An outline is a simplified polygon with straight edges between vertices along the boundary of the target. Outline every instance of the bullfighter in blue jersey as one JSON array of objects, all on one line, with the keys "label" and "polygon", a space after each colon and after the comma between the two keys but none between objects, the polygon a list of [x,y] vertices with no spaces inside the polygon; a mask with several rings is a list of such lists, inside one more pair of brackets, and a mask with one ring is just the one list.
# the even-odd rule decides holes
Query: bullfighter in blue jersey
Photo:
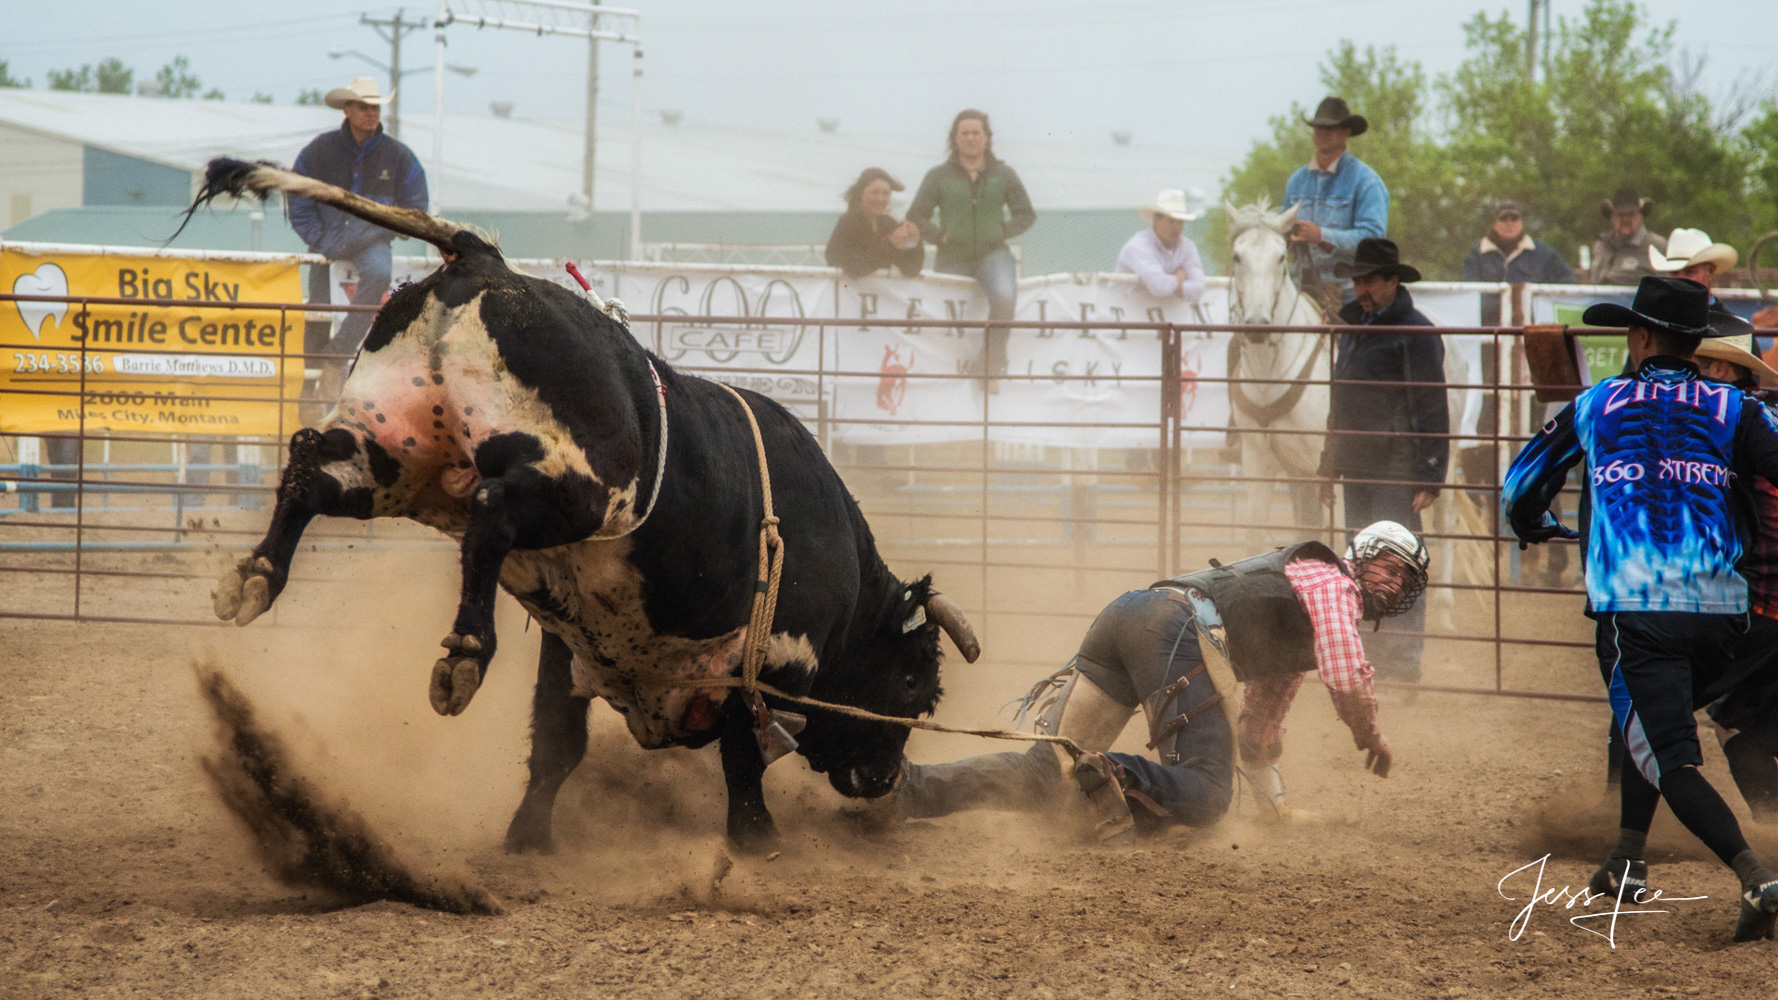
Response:
[{"label": "bullfighter in blue jersey", "polygon": [[1502,510],[1522,544],[1577,537],[1547,511],[1571,467],[1585,458],[1592,509],[1587,550],[1588,615],[1597,621],[1596,649],[1615,719],[1630,751],[1621,776],[1621,819],[1618,843],[1590,883],[1593,890],[1634,903],[1647,887],[1646,836],[1659,801],[1739,876],[1742,894],[1735,941],[1772,938],[1778,918],[1778,878],[1753,855],[1732,812],[1698,769],[1702,759],[1693,712],[1730,665],[1734,643],[1748,628],[1748,587],[1735,568],[1743,552],[1730,497],[1733,476],[1778,474],[1778,422],[1734,387],[1702,381],[1692,358],[1702,338],[1711,336],[1708,289],[1684,278],[1643,277],[1631,307],[1597,303],[1582,315],[1589,325],[1628,327],[1629,356],[1637,371],[1595,384],[1548,422],[1515,458],[1506,475]]}]

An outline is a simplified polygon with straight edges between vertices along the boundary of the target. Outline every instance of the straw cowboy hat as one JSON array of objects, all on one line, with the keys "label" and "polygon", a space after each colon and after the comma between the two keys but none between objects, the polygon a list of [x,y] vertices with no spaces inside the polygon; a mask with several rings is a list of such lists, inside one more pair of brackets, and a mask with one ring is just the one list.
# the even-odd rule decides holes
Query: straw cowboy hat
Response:
[{"label": "straw cowboy hat", "polygon": [[1712,330],[1738,329],[1742,331],[1702,341],[1695,353],[1697,357],[1723,361],[1749,369],[1762,385],[1771,385],[1778,380],[1778,372],[1761,359],[1752,353],[1753,340],[1752,327],[1737,317],[1712,311]]},{"label": "straw cowboy hat", "polygon": [[1625,186],[1619,188],[1612,197],[1601,201],[1601,212],[1603,217],[1609,219],[1615,211],[1639,211],[1646,216],[1656,202],[1651,198],[1639,197],[1634,187]]},{"label": "straw cowboy hat", "polygon": [[1394,275],[1403,283],[1421,281],[1421,273],[1412,266],[1401,262],[1398,247],[1393,241],[1382,238],[1364,238],[1356,247],[1353,264],[1336,263],[1334,267],[1335,277],[1342,279],[1356,278],[1375,274]]},{"label": "straw cowboy hat", "polygon": [[1668,238],[1666,254],[1651,244],[1649,248],[1649,257],[1652,268],[1659,272],[1676,272],[1695,265],[1706,263],[1714,264],[1715,272],[1719,274],[1734,266],[1738,261],[1738,252],[1730,245],[1714,242],[1708,234],[1699,229],[1675,228]]},{"label": "straw cowboy hat", "polygon": [[1349,128],[1353,137],[1363,134],[1368,128],[1368,121],[1361,115],[1352,113],[1344,99],[1336,96],[1330,96],[1321,101],[1313,118],[1304,118],[1304,123],[1313,127],[1344,127]]},{"label": "straw cowboy hat", "polygon": [[1182,222],[1190,222],[1202,216],[1203,208],[1196,212],[1190,211],[1186,192],[1180,189],[1164,189],[1157,194],[1154,203],[1141,207],[1138,211],[1143,219],[1152,222],[1156,215],[1163,215]]},{"label": "straw cowboy hat", "polygon": [[324,97],[324,103],[329,107],[342,110],[348,102],[358,102],[373,106],[382,106],[394,99],[396,91],[392,89],[389,95],[381,97],[376,79],[370,77],[361,77],[353,80],[348,87],[331,89]]}]

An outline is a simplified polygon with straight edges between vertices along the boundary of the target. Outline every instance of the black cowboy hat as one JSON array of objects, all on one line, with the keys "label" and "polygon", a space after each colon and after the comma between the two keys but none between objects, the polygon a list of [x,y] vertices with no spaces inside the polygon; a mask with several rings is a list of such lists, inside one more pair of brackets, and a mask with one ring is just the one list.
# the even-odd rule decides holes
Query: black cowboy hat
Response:
[{"label": "black cowboy hat", "polygon": [[1399,249],[1393,241],[1383,238],[1364,238],[1357,246],[1353,264],[1336,263],[1334,267],[1335,277],[1346,279],[1376,274],[1393,275],[1405,283],[1421,280],[1421,273],[1414,267],[1400,262]]},{"label": "black cowboy hat", "polygon": [[1351,129],[1351,135],[1355,137],[1364,133],[1368,128],[1368,121],[1361,115],[1352,113],[1344,99],[1336,96],[1330,96],[1321,101],[1313,118],[1304,118],[1304,123],[1311,126],[1332,127],[1345,127]]},{"label": "black cowboy hat", "polygon": [[1646,215],[1655,203],[1653,199],[1640,197],[1634,187],[1625,186],[1619,188],[1612,197],[1601,201],[1601,212],[1604,217],[1610,218],[1614,211],[1639,211]]},{"label": "black cowboy hat", "polygon": [[1628,307],[1612,303],[1599,303],[1588,307],[1582,315],[1582,323],[1593,326],[1616,327],[1637,327],[1662,330],[1678,335],[1705,338],[1732,335],[1736,331],[1713,329],[1709,322],[1709,291],[1703,284],[1687,279],[1653,275],[1642,277],[1632,304]]}]

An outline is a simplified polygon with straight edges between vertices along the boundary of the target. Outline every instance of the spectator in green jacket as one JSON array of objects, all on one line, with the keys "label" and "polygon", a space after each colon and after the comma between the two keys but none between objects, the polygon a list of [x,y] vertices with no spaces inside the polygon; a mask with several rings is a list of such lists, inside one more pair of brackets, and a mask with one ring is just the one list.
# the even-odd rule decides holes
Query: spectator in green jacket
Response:
[{"label": "spectator in green jacket", "polygon": [[[936,246],[935,269],[940,272],[975,277],[989,302],[989,320],[1011,320],[1015,312],[1018,268],[1005,241],[1028,230],[1036,216],[1024,187],[1015,171],[994,156],[988,114],[969,108],[956,115],[948,135],[948,161],[928,171],[913,200],[907,218],[919,225],[926,239]],[[988,342],[989,375],[1005,373],[1007,330],[990,330]],[[938,225],[931,223],[934,210],[938,212]]]}]

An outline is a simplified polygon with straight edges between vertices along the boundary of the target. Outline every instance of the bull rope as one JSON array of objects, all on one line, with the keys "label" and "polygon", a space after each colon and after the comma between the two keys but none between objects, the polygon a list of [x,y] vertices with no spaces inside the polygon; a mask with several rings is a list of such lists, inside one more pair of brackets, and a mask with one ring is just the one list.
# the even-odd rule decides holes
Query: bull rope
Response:
[{"label": "bull rope", "polygon": [[861,719],[929,731],[1019,741],[1061,744],[1072,757],[1078,758],[1084,751],[1067,737],[1016,732],[1002,729],[969,729],[946,726],[927,720],[887,716],[859,708],[788,693],[759,679],[767,651],[782,574],[783,542],[778,527],[780,520],[775,514],[766,450],[753,408],[731,385],[716,383],[739,403],[748,420],[756,449],[763,503],[755,592],[743,654],[742,675],[675,681],[671,687],[740,687],[757,712],[764,717],[762,693],[793,703],[818,708]]},{"label": "bull rope", "polygon": [[740,685],[751,701],[758,698],[759,678],[766,654],[777,601],[783,563],[783,543],[778,528],[780,521],[775,514],[767,457],[762,435],[753,409],[733,387],[717,381],[720,387],[731,395],[743,409],[749,424],[756,449],[763,503],[755,591],[744,650]]},{"label": "bull rope", "polygon": [[[613,534],[604,535],[594,532],[593,540],[614,540],[631,534],[644,524],[657,505],[664,477],[669,440],[669,422],[665,388],[651,359],[645,353],[645,359],[657,399],[659,428],[655,477],[646,508],[626,528]],[[566,262],[566,270],[581,287],[586,297],[596,308],[628,329],[628,316],[617,299],[606,300],[594,293],[589,282],[581,273],[574,263]]]}]

